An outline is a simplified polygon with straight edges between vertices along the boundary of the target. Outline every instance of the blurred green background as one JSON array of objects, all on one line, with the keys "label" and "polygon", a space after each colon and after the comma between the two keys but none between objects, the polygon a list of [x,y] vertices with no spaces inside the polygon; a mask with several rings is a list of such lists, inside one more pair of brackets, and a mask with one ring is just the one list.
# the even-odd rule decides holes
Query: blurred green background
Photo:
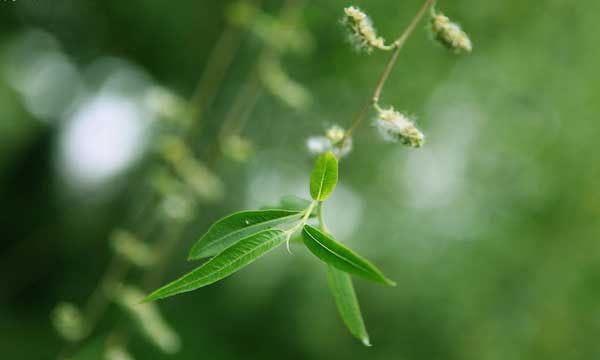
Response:
[{"label": "blurred green background", "polygon": [[[51,315],[57,304],[67,301],[85,310],[95,288],[100,304],[106,296],[98,285],[107,269],[115,269],[121,282],[150,290],[194,267],[185,261],[187,250],[213,221],[231,212],[275,202],[283,194],[307,196],[312,157],[305,148],[306,137],[320,134],[332,124],[347,126],[372,91],[389,55],[383,53],[359,54],[351,50],[339,21],[347,1],[262,1],[260,14],[234,13],[265,21],[258,28],[234,17],[228,1],[19,0],[0,3],[0,343],[3,359],[54,359],[62,353],[81,359],[105,359],[107,346],[123,344],[136,359],[474,359],[600,359],[600,244],[599,138],[600,82],[600,2],[567,0],[439,1],[438,8],[463,25],[475,45],[471,56],[454,56],[430,40],[423,21],[409,40],[384,91],[381,103],[415,114],[428,139],[425,147],[416,150],[382,142],[368,122],[355,133],[354,150],[341,164],[339,186],[326,209],[326,216],[335,235],[382,268],[400,286],[390,289],[359,280],[355,282],[373,347],[365,348],[345,330],[327,288],[325,268],[304,249],[295,245],[292,257],[282,248],[220,283],[157,303],[165,320],[180,335],[181,351],[163,355],[113,301],[104,304],[93,332],[77,346],[68,345],[53,328]],[[381,35],[389,39],[399,35],[422,4],[419,0],[354,2],[370,14]],[[115,262],[110,240],[116,228],[127,229],[150,245],[158,245],[161,262],[144,269]],[[219,86],[209,87],[215,102],[200,98],[203,114],[178,108],[176,98],[190,99],[223,32],[229,30],[231,50],[213,58],[217,68],[232,59]],[[268,87],[279,82],[255,81],[265,59],[276,59],[287,74],[306,90],[300,104],[282,102]],[[198,182],[188,183],[165,154],[165,133],[172,142],[167,148],[181,156],[176,139],[188,142]],[[228,148],[216,143],[225,120],[242,125],[241,140]],[[285,39],[277,26],[292,29],[300,38]],[[275,19],[291,3],[295,16]],[[197,120],[200,125],[176,122],[186,118]]]}]

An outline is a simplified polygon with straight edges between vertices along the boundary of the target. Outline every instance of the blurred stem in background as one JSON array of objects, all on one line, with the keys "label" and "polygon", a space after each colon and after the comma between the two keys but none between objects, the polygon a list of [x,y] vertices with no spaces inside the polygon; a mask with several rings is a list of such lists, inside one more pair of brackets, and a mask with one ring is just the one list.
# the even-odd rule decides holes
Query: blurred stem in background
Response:
[{"label": "blurred stem in background", "polygon": [[[222,83],[229,68],[235,59],[235,55],[240,47],[241,41],[241,31],[240,27],[228,21],[228,25],[219,37],[215,46],[209,55],[207,63],[190,101],[192,112],[193,125],[189,132],[188,139],[192,140],[197,138],[200,133],[203,123],[203,117],[210,109],[220,89]],[[256,8],[260,8],[262,0],[248,1],[250,5]]]},{"label": "blurred stem in background", "polygon": [[[165,162],[173,173],[161,172],[162,179],[155,181],[155,187],[159,194],[158,201],[138,200],[146,206],[141,212],[153,211],[150,225],[145,217],[139,220],[145,224],[144,231],[134,235],[119,229],[113,236],[113,246],[116,251],[106,271],[88,300],[81,318],[84,325],[79,335],[73,336],[58,357],[68,358],[77,352],[82,342],[92,335],[96,326],[106,311],[110,302],[114,301],[139,322],[144,333],[161,349],[168,354],[179,350],[179,338],[162,319],[155,304],[139,304],[144,292],[123,284],[133,264],[143,269],[141,283],[144,289],[155,288],[160,281],[170,255],[184,236],[186,227],[192,222],[191,210],[180,216],[173,216],[170,221],[165,220],[164,209],[165,203],[177,197],[185,202],[194,197],[201,201],[213,202],[220,199],[219,181],[206,166],[194,158],[193,144],[201,131],[205,113],[209,112],[241,44],[240,23],[229,19],[228,25],[218,39],[208,58],[207,64],[184,113],[190,120],[174,133],[159,128],[158,139],[161,162]],[[281,53],[294,45],[295,41],[288,41],[290,37],[281,31],[271,31],[273,27],[283,28],[288,21],[296,22],[301,14],[305,1],[288,0],[283,4],[278,18],[272,18],[259,10],[260,1],[243,1],[236,4],[245,12],[242,23],[266,43],[245,84],[237,95],[217,137],[206,147],[214,149],[205,160],[207,164],[212,164],[220,158],[227,141],[238,136],[258,99],[264,81],[264,69],[273,70],[267,66],[279,62]],[[129,327],[118,324],[109,334],[106,346],[107,355],[127,354],[128,331]],[[286,86],[287,75],[277,68],[278,85]],[[154,192],[142,192],[143,197],[156,197]],[[151,237],[159,237],[152,245],[148,245]],[[282,38],[270,38],[264,36],[271,33]],[[181,192],[172,197],[172,189]],[[261,19],[255,25],[255,18]],[[292,32],[291,25],[287,30]]]},{"label": "blurred stem in background", "polygon": [[[258,58],[242,87],[233,101],[229,111],[225,115],[217,141],[212,148],[207,152],[213,161],[219,158],[223,153],[231,150],[232,141],[244,141],[240,136],[244,126],[258,102],[263,86],[269,86],[269,79],[274,76],[286,78],[279,84],[270,84],[279,89],[272,89],[276,91],[281,90],[285,93],[282,87],[290,86],[290,81],[286,75],[280,75],[281,70],[278,66],[281,61],[282,54],[290,44],[281,44],[279,39],[274,38],[269,40],[259,53]],[[287,0],[282,6],[278,17],[283,24],[296,24],[306,5],[306,0]],[[293,95],[285,98],[294,105]],[[300,101],[299,107],[304,107],[303,101]]]},{"label": "blurred stem in background", "polygon": [[[210,108],[228,69],[233,61],[241,42],[239,28],[229,23],[218,39],[216,44],[209,56],[205,68],[194,93],[189,102],[190,115],[192,122],[192,126],[188,133],[187,141],[192,142],[196,139],[201,129],[202,117]],[[76,352],[82,342],[92,334],[96,325],[105,312],[111,300],[110,293],[119,285],[126,276],[131,265],[126,259],[118,254],[114,254],[107,269],[86,303],[83,318],[85,325],[84,333],[75,341],[68,343],[60,354],[58,358],[67,358]],[[145,287],[150,288],[160,281],[160,277],[169,255],[176,246],[184,228],[183,224],[179,223],[174,226],[175,230],[168,236],[163,236],[154,247],[153,254],[160,254],[160,259],[153,265],[151,270],[146,271],[142,281]],[[157,203],[153,200],[147,206],[155,209],[149,225],[146,219],[142,219],[146,225],[145,229],[154,229],[157,224],[158,216]],[[109,341],[114,342],[118,337],[120,346],[125,344],[126,330],[119,328],[112,332]],[[140,234],[139,239],[145,241],[155,231],[151,230],[148,234]],[[259,6],[260,0],[250,2],[255,6]]]}]

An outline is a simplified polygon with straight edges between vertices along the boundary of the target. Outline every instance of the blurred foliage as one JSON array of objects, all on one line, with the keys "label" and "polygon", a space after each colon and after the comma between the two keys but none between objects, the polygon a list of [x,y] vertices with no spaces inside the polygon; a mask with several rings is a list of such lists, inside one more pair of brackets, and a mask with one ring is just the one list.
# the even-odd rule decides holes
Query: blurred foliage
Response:
[{"label": "blurred foliage", "polygon": [[[181,338],[181,353],[165,356],[147,343],[141,333],[132,331],[127,351],[138,359],[280,359],[498,359],[593,359],[600,356],[596,335],[600,332],[600,204],[598,154],[600,95],[599,1],[440,1],[439,8],[470,34],[474,47],[471,56],[456,58],[431,42],[424,22],[408,42],[381,100],[418,116],[418,126],[427,134],[427,144],[418,151],[383,143],[366,123],[355,133],[354,150],[340,166],[340,184],[327,207],[328,223],[338,236],[376,263],[400,285],[392,290],[357,280],[356,285],[374,347],[364,348],[348,335],[327,292],[325,269],[300,248],[290,257],[282,250],[221,283],[159,303],[164,317]],[[2,241],[0,245],[0,344],[4,359],[52,359],[64,346],[51,324],[52,311],[59,302],[82,304],[95,289],[112,255],[110,237],[115,227],[125,227],[157,244],[181,230],[183,237],[164,264],[166,281],[191,268],[185,261],[187,250],[211,222],[229,212],[271,203],[286,193],[306,196],[311,159],[304,146],[306,138],[335,124],[347,126],[373,88],[388,55],[355,53],[345,41],[339,21],[347,1],[310,1],[300,16],[314,42],[312,53],[282,56],[286,73],[310,93],[312,102],[306,110],[295,110],[262,91],[242,133],[251,141],[253,155],[242,162],[213,157],[211,144],[236,95],[247,83],[262,46],[260,36],[242,32],[242,42],[213,107],[205,116],[201,133],[190,142],[199,162],[180,171],[207,174],[208,165],[223,182],[223,201],[195,206],[190,227],[156,227],[153,212],[160,207],[147,179],[155,154],[147,151],[117,177],[78,188],[71,173],[61,173],[61,151],[74,109],[86,96],[108,90],[128,99],[103,98],[124,114],[138,113],[145,89],[156,85],[190,99],[211,51],[226,24],[230,1],[127,1],[20,0],[0,3],[0,186]],[[382,37],[395,38],[412,18],[421,1],[360,1],[355,3],[369,13]],[[111,304],[93,336],[83,344],[77,359],[102,359],[113,324],[126,329],[132,324]],[[93,133],[80,146],[124,135]],[[282,2],[271,0],[261,3],[266,13],[276,15]],[[142,280],[142,269],[131,270],[127,284]],[[130,145],[125,137],[115,154]],[[96,171],[103,157],[88,166]],[[111,352],[124,351],[116,343]]]}]

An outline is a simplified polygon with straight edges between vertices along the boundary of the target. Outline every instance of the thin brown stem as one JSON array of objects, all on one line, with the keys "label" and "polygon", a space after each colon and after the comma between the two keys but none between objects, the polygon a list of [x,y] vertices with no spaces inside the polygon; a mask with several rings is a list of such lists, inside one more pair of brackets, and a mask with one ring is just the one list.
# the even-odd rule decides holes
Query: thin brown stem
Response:
[{"label": "thin brown stem", "polygon": [[373,94],[369,100],[361,109],[354,119],[351,125],[346,132],[345,137],[349,138],[362,122],[371,106],[377,104],[384,86],[392,71],[399,57],[401,50],[409,37],[411,35],[429,7],[434,5],[437,0],[426,0],[417,13],[409,25],[399,38],[394,43],[394,50],[386,66],[377,83]]}]

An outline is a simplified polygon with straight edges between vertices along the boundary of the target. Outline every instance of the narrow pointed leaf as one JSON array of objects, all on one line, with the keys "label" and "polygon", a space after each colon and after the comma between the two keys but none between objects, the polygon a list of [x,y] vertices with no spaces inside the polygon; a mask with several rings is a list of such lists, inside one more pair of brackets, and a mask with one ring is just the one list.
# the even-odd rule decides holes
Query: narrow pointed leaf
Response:
[{"label": "narrow pointed leaf", "polygon": [[248,236],[273,227],[299,219],[302,215],[299,211],[276,210],[263,210],[259,211],[244,211],[233,214],[221,219],[211,226],[207,232],[196,243],[189,252],[188,260],[193,260],[216,255],[241,239]]},{"label": "narrow pointed leaf", "polygon": [[178,279],[168,284],[146,297],[145,301],[151,301],[172,296],[180,293],[187,292],[200,288],[218,281],[226,277],[248,265],[273,249],[285,242],[286,234],[284,231],[276,229],[270,229],[251,235],[240,240],[211,259],[198,268]]},{"label": "narrow pointed leaf", "polygon": [[359,304],[350,275],[331,266],[327,266],[328,280],[330,288],[335,300],[338,311],[348,330],[366,346],[371,346],[369,338],[361,312]]},{"label": "narrow pointed leaf", "polygon": [[310,193],[313,199],[319,201],[324,201],[333,192],[338,180],[338,160],[332,152],[327,152],[320,155],[317,159],[310,178]]},{"label": "narrow pointed leaf", "polygon": [[326,263],[340,270],[363,277],[370,280],[392,286],[396,285],[393,281],[385,277],[374,265],[328,235],[309,225],[305,225],[302,232],[304,242],[307,247],[313,254]]}]

